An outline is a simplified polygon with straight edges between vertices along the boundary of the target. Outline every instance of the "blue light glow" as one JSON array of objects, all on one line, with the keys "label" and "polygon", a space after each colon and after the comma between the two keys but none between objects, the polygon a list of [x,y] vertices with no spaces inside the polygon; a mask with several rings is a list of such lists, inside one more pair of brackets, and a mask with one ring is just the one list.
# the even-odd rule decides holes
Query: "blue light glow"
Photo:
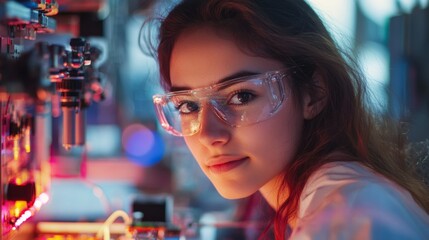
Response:
[{"label": "blue light glow", "polygon": [[165,148],[163,140],[156,132],[152,131],[143,125],[139,124],[132,124],[126,128],[123,132],[122,141],[125,153],[128,159],[139,165],[147,167],[155,164],[159,162],[162,158],[164,154]]}]

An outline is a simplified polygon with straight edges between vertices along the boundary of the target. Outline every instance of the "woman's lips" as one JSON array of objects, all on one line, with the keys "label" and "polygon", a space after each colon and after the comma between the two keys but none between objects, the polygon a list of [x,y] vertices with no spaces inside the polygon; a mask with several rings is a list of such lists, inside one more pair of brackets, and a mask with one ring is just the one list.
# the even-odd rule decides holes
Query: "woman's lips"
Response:
[{"label": "woman's lips", "polygon": [[222,173],[227,172],[241,165],[247,161],[249,159],[246,157],[242,158],[228,159],[224,159],[220,158],[213,162],[208,165],[209,170],[214,173]]}]

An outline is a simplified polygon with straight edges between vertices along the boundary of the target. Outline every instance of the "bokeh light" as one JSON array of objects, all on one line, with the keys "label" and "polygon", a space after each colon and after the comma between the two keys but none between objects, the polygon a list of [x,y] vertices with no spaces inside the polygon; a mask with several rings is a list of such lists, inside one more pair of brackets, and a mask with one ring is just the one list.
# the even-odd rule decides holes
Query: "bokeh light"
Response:
[{"label": "bokeh light", "polygon": [[165,150],[165,146],[162,138],[155,132],[151,130],[142,124],[131,124],[123,130],[122,138],[122,142],[123,148],[128,159],[134,162],[139,165],[147,167],[155,164],[159,162],[162,158]]},{"label": "bokeh light", "polygon": [[428,5],[428,0],[385,0],[381,1],[365,0],[359,0],[358,3],[363,12],[368,18],[372,20],[379,25],[383,26],[387,24],[389,20],[389,18],[395,15],[402,14],[402,12],[409,13],[418,5],[423,8]]},{"label": "bokeh light", "polygon": [[358,56],[358,60],[362,68],[364,74],[367,81],[368,90],[370,94],[370,103],[374,110],[383,113],[387,110],[388,102],[388,98],[387,91],[389,83],[390,76],[389,75],[389,56],[388,49],[384,45],[374,42],[367,41],[367,42],[363,44],[357,49],[359,53]]},{"label": "bokeh light", "polygon": [[306,0],[316,12],[317,12],[324,22],[334,38],[340,46],[344,49],[350,49],[353,44],[353,40],[355,31],[355,23],[356,19],[355,12],[355,0]]}]

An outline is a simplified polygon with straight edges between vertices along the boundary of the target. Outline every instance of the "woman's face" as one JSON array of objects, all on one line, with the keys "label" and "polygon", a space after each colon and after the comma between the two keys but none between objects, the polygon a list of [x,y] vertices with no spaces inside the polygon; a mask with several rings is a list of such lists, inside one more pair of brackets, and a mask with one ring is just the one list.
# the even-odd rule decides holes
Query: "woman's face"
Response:
[{"label": "woman's face", "polygon": [[[233,127],[223,121],[209,108],[202,111],[201,122],[201,129],[194,135],[185,137],[186,143],[201,168],[222,196],[229,199],[244,198],[261,189],[262,194],[273,194],[285,167],[294,157],[303,127],[303,110],[290,93],[287,100],[283,102],[281,109],[272,117],[264,121],[249,126]],[[234,42],[224,37],[220,37],[209,27],[187,31],[180,36],[173,49],[171,59],[170,72],[172,88],[191,89],[209,86],[217,83],[222,80],[233,78],[249,72],[256,73],[261,73],[285,68],[280,62],[269,59],[251,56],[241,51]],[[285,85],[288,86],[288,80],[284,79]]]}]

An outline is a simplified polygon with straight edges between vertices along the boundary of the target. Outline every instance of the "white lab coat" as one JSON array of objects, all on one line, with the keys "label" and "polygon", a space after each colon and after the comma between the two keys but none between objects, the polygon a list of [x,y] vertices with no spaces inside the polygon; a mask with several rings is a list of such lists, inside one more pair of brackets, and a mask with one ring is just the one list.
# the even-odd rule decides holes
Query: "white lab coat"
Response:
[{"label": "white lab coat", "polygon": [[324,165],[311,176],[301,195],[297,222],[291,234],[291,239],[298,240],[310,239],[315,240],[333,240],[354,239],[358,240],[371,239],[416,239],[429,240],[429,216],[413,199],[409,193],[402,188],[378,174],[356,162],[332,162]]}]

